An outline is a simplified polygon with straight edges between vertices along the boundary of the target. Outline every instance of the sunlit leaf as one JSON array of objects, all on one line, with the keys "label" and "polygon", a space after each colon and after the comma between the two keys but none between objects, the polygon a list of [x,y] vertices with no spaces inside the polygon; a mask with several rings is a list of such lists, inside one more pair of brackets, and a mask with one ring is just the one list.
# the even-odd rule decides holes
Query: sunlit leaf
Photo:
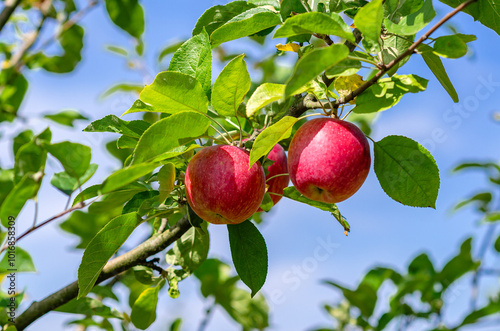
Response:
[{"label": "sunlit leaf", "polygon": [[224,68],[217,78],[213,87],[212,100],[212,105],[219,114],[223,116],[234,116],[237,114],[237,110],[243,99],[250,88],[251,82],[250,76],[247,70],[246,62],[243,59],[245,54],[242,54],[229,62]]},{"label": "sunlit leaf", "polygon": [[[195,138],[204,134],[210,125],[210,120],[202,114],[188,111],[178,113],[163,119],[156,122],[147,129],[141,137],[134,151],[134,158],[132,163],[136,164],[157,158],[165,159],[165,157],[161,157],[164,153],[171,152],[176,148],[180,146],[179,139],[194,137]],[[186,150],[180,152],[184,153]]]},{"label": "sunlit leaf", "polygon": [[72,127],[74,126],[73,122],[77,120],[88,120],[88,118],[82,115],[78,112],[74,110],[67,110],[54,114],[50,114],[44,115],[44,117],[62,125]]},{"label": "sunlit leaf", "polygon": [[158,295],[161,288],[160,283],[158,285],[152,288],[147,289],[143,292],[139,296],[132,307],[132,310],[130,318],[134,326],[142,330],[146,330],[156,319],[156,312],[158,300]]},{"label": "sunlit leaf", "polygon": [[354,24],[362,33],[365,38],[375,41],[379,40],[381,33],[382,24],[384,11],[383,6],[383,0],[373,0],[365,5],[359,10],[354,18]]},{"label": "sunlit leaf", "polygon": [[349,53],[348,48],[342,44],[335,44],[328,47],[313,50],[305,54],[297,63],[291,78],[287,81],[285,92],[285,98],[293,94],[299,89],[324,71],[329,69],[347,57]]},{"label": "sunlit leaf", "polygon": [[247,117],[251,117],[259,110],[265,106],[275,101],[277,101],[283,98],[285,91],[285,85],[279,84],[268,83],[264,83],[257,88],[249,99],[246,104],[246,113]]},{"label": "sunlit leaf", "polygon": [[215,47],[225,42],[248,36],[277,25],[281,23],[281,20],[278,14],[268,9],[260,7],[261,8],[252,8],[234,17],[213,31],[210,37],[212,46]]},{"label": "sunlit leaf", "polygon": [[143,107],[144,108],[133,107],[123,114],[141,111],[152,111],[173,114],[184,111],[196,111],[206,113],[208,109],[208,100],[204,90],[200,83],[194,78],[183,73],[166,71],[158,74],[152,84],[145,87],[140,95],[140,100],[144,103],[149,104],[153,108]]},{"label": "sunlit leaf", "polygon": [[280,141],[289,137],[291,134],[293,126],[298,120],[297,118],[290,116],[286,116],[260,133],[257,137],[250,152],[249,168],[263,156],[268,154],[275,145]]},{"label": "sunlit leaf", "polygon": [[211,83],[211,78],[212,56],[209,36],[205,30],[194,36],[182,44],[174,54],[170,62],[168,71],[175,71],[183,73],[193,77],[199,81],[208,97],[210,95]]},{"label": "sunlit leaf", "polygon": [[139,217],[137,213],[129,213],[117,217],[110,221],[105,227],[101,229],[88,245],[84,253],[78,272],[78,282],[79,288],[78,299],[86,296],[94,286],[98,277],[108,260],[112,257],[134,230],[143,220]]}]

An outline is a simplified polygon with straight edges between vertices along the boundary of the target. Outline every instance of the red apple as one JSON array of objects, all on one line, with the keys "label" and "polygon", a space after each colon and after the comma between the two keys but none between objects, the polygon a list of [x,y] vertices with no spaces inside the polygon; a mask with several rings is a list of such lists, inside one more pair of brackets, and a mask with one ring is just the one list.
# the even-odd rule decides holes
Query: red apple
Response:
[{"label": "red apple", "polygon": [[189,204],[196,214],[208,222],[215,224],[237,224],[243,222],[256,212],[262,202],[265,192],[265,174],[261,165],[257,162],[249,170],[249,153],[243,149],[234,146],[224,145],[217,145],[204,148],[197,153],[190,161],[187,168],[185,178],[186,196]]},{"label": "red apple", "polygon": [[[280,176],[272,178],[274,176],[288,173],[287,161],[287,157],[284,150],[282,146],[278,144],[276,144],[268,155],[267,158],[272,161],[275,161],[267,168],[268,174],[266,178],[267,192],[280,194],[279,195],[273,194],[269,194],[275,206],[278,203],[282,197],[283,193],[283,189],[288,186],[289,180],[289,176]],[[257,212],[261,212],[263,211],[260,207]],[[267,180],[267,178],[271,178],[271,179]]]},{"label": "red apple", "polygon": [[343,201],[353,195],[363,184],[369,172],[371,160],[368,141],[362,131],[352,123],[332,118],[319,118],[308,121],[297,130],[290,144],[288,156],[288,168],[290,177],[297,190],[309,199],[329,203],[335,203]]}]

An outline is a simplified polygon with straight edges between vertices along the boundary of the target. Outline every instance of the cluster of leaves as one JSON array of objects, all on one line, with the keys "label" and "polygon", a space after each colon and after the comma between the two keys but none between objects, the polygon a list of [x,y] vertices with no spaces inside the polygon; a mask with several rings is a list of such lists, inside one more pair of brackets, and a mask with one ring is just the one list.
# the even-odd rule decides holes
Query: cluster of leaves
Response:
[{"label": "cluster of leaves", "polygon": [[[144,330],[155,321],[158,297],[167,282],[169,296],[179,297],[179,282],[193,274],[200,280],[203,297],[209,297],[245,328],[265,328],[268,324],[267,306],[262,295],[257,295],[267,276],[267,247],[258,229],[250,220],[228,227],[232,258],[238,276],[231,276],[229,265],[209,258],[209,228],[188,207],[184,194],[184,175],[189,160],[199,148],[216,144],[236,144],[243,138],[249,138],[250,165],[258,161],[265,163],[266,156],[277,142],[287,147],[295,131],[320,107],[326,115],[341,116],[343,111],[364,128],[367,135],[375,113],[394,107],[405,94],[425,91],[427,80],[416,75],[399,75],[396,70],[408,60],[407,52],[416,36],[435,16],[431,0],[400,3],[396,1],[319,1],[312,4],[298,0],[248,0],[211,7],[198,19],[190,39],[167,47],[160,53],[159,62],[172,54],[168,69],[159,73],[150,85],[118,84],[104,94],[120,91],[139,93],[139,97],[124,114],[144,113],[143,118],[127,121],[111,114],[88,125],[85,132],[110,132],[120,135],[105,147],[124,164],[100,184],[82,188],[98,167],[91,163],[91,148],[72,142],[52,143],[49,129],[36,135],[29,130],[21,132],[13,141],[14,168],[0,170],[0,218],[5,228],[10,217],[17,217],[28,200],[35,199],[41,185],[48,154],[58,160],[64,171],[54,175],[50,184],[67,195],[69,204],[74,193],[79,190],[72,204],[74,210],[89,205],[86,211],[73,211],[60,228],[80,237],[79,249],[85,249],[78,274],[79,297],[60,307],[57,311],[87,316],[71,323],[111,330],[110,318],[120,318],[125,329],[131,324]],[[389,136],[374,143],[374,168],[383,190],[396,201],[414,207],[435,207],[439,186],[439,171],[433,158],[425,148],[407,137]],[[72,71],[81,58],[83,30],[71,17],[76,10],[73,1],[62,1],[64,15],[58,15],[56,2],[42,11],[43,20],[57,19],[63,30],[57,36],[63,55],[49,56],[40,49],[30,52],[17,44],[1,47],[8,68],[1,73],[0,121],[14,121],[27,87],[27,81],[18,70],[21,65],[60,73]],[[159,238],[187,217],[191,225],[161,260],[138,260],[135,267],[104,286],[95,286],[110,257],[124,250],[122,246],[139,224],[147,224],[152,239]],[[453,33],[419,44],[417,51],[455,102],[458,98],[440,59],[464,56],[474,36]],[[143,9],[137,1],[105,0],[110,20],[135,39],[134,53],[112,45],[109,50],[127,57],[142,57]],[[260,82],[252,82],[243,54],[225,54],[222,44],[245,36],[261,44],[274,32],[273,38],[286,38],[286,43],[277,45],[277,54],[253,64],[264,71]],[[343,287],[344,295],[353,298],[361,312],[358,322],[367,324],[373,309],[368,302],[384,280],[390,278],[401,291],[401,296],[423,289],[405,285],[406,276],[380,269],[372,273],[359,297]],[[284,196],[331,213],[347,231],[351,228],[336,206],[309,200],[291,186],[285,190]],[[118,312],[103,304],[103,300],[117,300],[112,288],[118,282],[128,286],[130,313]],[[499,33],[494,17],[485,16],[476,8],[490,2],[482,1],[470,6],[469,14]],[[86,119],[71,110],[45,117],[62,125],[73,125],[73,120]],[[441,295],[450,276],[441,276],[446,268],[431,277],[444,288],[427,293],[429,302]],[[277,56],[295,55],[298,60],[291,70],[283,70],[275,62]],[[215,51],[226,65],[212,85],[212,64]],[[427,269],[427,261],[416,261],[412,273],[418,286],[423,286],[418,268]],[[29,272],[35,270],[28,254],[19,248],[19,260]],[[307,99],[315,104],[296,115],[289,111]],[[239,278],[249,287],[251,292],[235,286]],[[387,77],[369,82],[378,73],[387,73]],[[23,51],[17,56],[10,51],[17,47]],[[400,315],[398,309],[386,322]],[[257,224],[262,216],[255,214],[253,218]],[[464,273],[478,266],[473,262]],[[170,266],[166,269],[160,267],[163,262]],[[153,278],[153,270],[161,275]],[[6,314],[0,322],[6,324]],[[273,206],[263,205],[264,211]],[[178,320],[171,327],[178,328]]]},{"label": "cluster of leaves", "polygon": [[[483,163],[464,163],[456,167],[454,171],[479,169],[489,178],[491,184],[490,190],[478,193],[458,203],[453,209],[474,205],[480,217],[480,224],[488,228],[483,238],[468,238],[463,242],[457,255],[448,260],[439,271],[428,255],[423,253],[413,259],[404,273],[385,267],[375,267],[366,273],[356,289],[349,289],[332,280],[325,283],[341,291],[343,299],[335,305],[324,305],[325,310],[334,320],[336,325],[335,330],[342,329],[350,326],[357,330],[381,330],[398,325],[403,329],[412,328],[413,323],[425,323],[426,329],[439,330],[458,330],[468,326],[491,322],[495,316],[500,315],[500,306],[499,293],[490,293],[487,304],[477,308],[479,282],[481,278],[489,276],[498,277],[500,272],[494,263],[489,263],[486,259],[486,252],[500,253],[500,236],[495,238],[497,226],[500,219],[498,209],[491,205],[493,192],[498,190],[500,175],[500,168],[497,163],[487,162]],[[445,315],[451,311],[447,306],[452,304],[459,296],[470,296],[470,309],[459,323],[449,326]],[[383,284],[392,287],[394,292],[389,298],[381,294],[388,292],[379,290]],[[467,275],[471,278],[470,289],[458,284]],[[480,243],[478,252],[473,255],[472,248],[473,240]],[[322,331],[333,330],[329,328],[321,328]]]}]

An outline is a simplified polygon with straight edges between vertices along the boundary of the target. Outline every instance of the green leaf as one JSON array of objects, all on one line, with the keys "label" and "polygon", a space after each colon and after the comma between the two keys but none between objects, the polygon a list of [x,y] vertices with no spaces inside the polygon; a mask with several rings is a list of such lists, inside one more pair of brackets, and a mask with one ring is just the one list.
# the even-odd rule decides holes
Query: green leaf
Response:
[{"label": "green leaf", "polygon": [[489,303],[485,306],[470,313],[465,317],[458,327],[457,326],[454,330],[458,329],[462,329],[463,326],[477,323],[484,318],[493,315],[500,313],[500,301],[497,299],[490,298]]},{"label": "green leaf", "polygon": [[297,118],[290,116],[285,116],[277,122],[264,130],[257,137],[254,143],[250,152],[249,168],[263,156],[268,154],[280,140],[287,139],[291,135],[293,126],[298,120]]},{"label": "green leaf", "polygon": [[128,136],[122,135],[121,138],[120,136],[116,142],[116,145],[118,149],[127,149],[127,148],[131,149],[135,149],[136,146],[138,142],[138,140],[137,138],[133,138]]},{"label": "green leaf", "polygon": [[163,48],[158,57],[158,62],[160,62],[167,56],[172,53],[176,52],[185,42],[185,39],[184,41],[180,41],[171,43],[164,48]]},{"label": "green leaf", "polygon": [[171,60],[168,70],[180,72],[196,78],[201,84],[207,96],[210,96],[211,82],[211,78],[212,56],[209,36],[205,30],[202,31],[188,40],[176,51]]},{"label": "green leaf", "polygon": [[[388,64],[397,58],[405,52],[412,44],[415,36],[409,36],[403,39],[400,36],[392,35],[384,38],[382,48],[378,55],[380,57],[383,59],[384,64]],[[406,56],[404,59],[399,62],[389,70],[387,74],[392,77],[396,73],[398,69],[404,65],[410,58],[410,56]]]},{"label": "green leaf", "polygon": [[258,292],[265,282],[268,269],[268,259],[266,243],[259,231],[251,221],[247,220],[239,224],[229,224],[227,225],[231,250],[232,259],[236,270],[241,279],[251,290],[252,298]]},{"label": "green leaf", "polygon": [[122,83],[114,85],[101,94],[99,98],[102,100],[110,96],[115,93],[120,92],[128,93],[132,92],[136,95],[140,93],[143,89],[144,85],[125,83]]},{"label": "green leaf", "polygon": [[[0,262],[0,274],[3,275],[8,274],[13,272],[17,273],[26,272],[36,272],[36,269],[34,265],[31,257],[28,252],[21,248],[16,246],[15,242],[9,238],[5,244],[10,245],[6,250],[6,252]],[[10,247],[14,248],[12,251]]]},{"label": "green leaf", "polygon": [[125,205],[122,210],[122,214],[126,214],[132,212],[137,212],[141,216],[145,215],[154,208],[154,206],[158,204],[158,197],[159,193],[155,190],[146,191],[140,192],[134,195]]},{"label": "green leaf", "polygon": [[178,318],[174,320],[170,326],[169,331],[181,331],[182,318]]},{"label": "green leaf", "polygon": [[500,235],[496,240],[494,244],[494,247],[497,252],[500,252]]},{"label": "green leaf", "polygon": [[285,21],[292,13],[302,13],[306,12],[306,10],[302,2],[302,0],[282,0],[281,3],[281,8],[280,10],[281,16]]},{"label": "green leaf", "polygon": [[394,75],[393,77],[380,79],[378,82],[356,97],[356,106],[353,110],[353,112],[360,114],[376,112],[391,108],[398,103],[405,93],[417,93],[426,89],[428,81],[427,80],[416,75]]},{"label": "green leaf", "polygon": [[285,98],[293,94],[302,87],[326,70],[327,70],[346,58],[348,56],[349,52],[348,48],[342,44],[336,44],[323,48],[315,49],[305,54],[297,63],[291,78],[288,80],[285,91]]},{"label": "green leaf", "polygon": [[487,213],[489,211],[493,196],[490,192],[482,192],[475,194],[475,195],[456,204],[453,208],[455,211],[466,206],[471,204],[475,204],[477,208],[477,210],[483,213]]},{"label": "green leaf", "polygon": [[68,219],[61,223],[60,228],[65,231],[78,237],[79,237],[80,241],[75,248],[80,249],[85,249],[93,238],[97,233],[101,229],[110,221],[111,217],[107,214],[90,214],[77,210],[72,212]]},{"label": "green leaf", "polygon": [[117,251],[134,230],[144,220],[136,213],[129,213],[117,217],[113,219],[103,228],[97,234],[91,241],[85,251],[78,272],[78,284],[79,288],[78,299],[86,296],[94,286],[99,275],[107,262]]},{"label": "green leaf", "polygon": [[178,113],[156,122],[143,133],[134,151],[134,158],[132,162],[134,164],[145,162],[172,150],[180,145],[179,139],[188,138],[195,138],[204,134],[210,125],[210,120],[202,114],[188,111]]},{"label": "green leaf", "polygon": [[260,206],[261,209],[266,212],[270,211],[271,209],[274,205],[273,201],[271,198],[270,194],[267,192],[266,192]]},{"label": "green leaf", "polygon": [[[500,4],[494,0],[480,0],[476,2],[471,4],[464,9],[462,11],[472,16],[476,20],[477,20],[485,26],[493,30],[498,34],[500,34],[500,22],[499,18],[500,8]],[[461,4],[465,2],[465,0],[440,0],[441,2],[446,4],[454,8]]]},{"label": "green leaf", "polygon": [[19,133],[18,134],[13,140],[13,154],[15,157],[17,153],[20,148],[26,144],[30,143],[33,139],[34,135],[32,130],[26,130]]},{"label": "green leaf", "polygon": [[432,48],[426,45],[421,45],[417,48],[423,52],[419,53],[423,56],[422,57],[427,65],[439,82],[450,96],[455,103],[459,103],[459,98],[457,93],[454,87],[447,74],[443,64],[440,58],[436,55],[432,53]]},{"label": "green leaf", "polygon": [[468,272],[477,270],[480,264],[480,261],[475,262],[472,258],[471,252],[472,246],[472,238],[468,238],[461,245],[459,254],[454,257],[449,261],[446,264],[436,278],[442,283],[444,289],[448,288],[455,281],[464,275]]},{"label": "green leaf", "polygon": [[407,16],[417,11],[423,6],[424,0],[415,0],[405,1],[401,2],[400,0],[389,0],[384,2],[384,4],[386,11],[386,17],[393,19],[397,19],[403,16]]},{"label": "green leaf", "polygon": [[68,175],[77,178],[84,176],[90,165],[91,155],[91,151],[90,147],[76,143],[66,141],[61,143],[51,144],[44,143],[43,145],[45,149],[61,163]]},{"label": "green leaf", "polygon": [[116,318],[123,319],[122,314],[111,308],[105,305],[101,301],[91,298],[86,297],[84,298],[74,299],[63,305],[55,309],[54,311],[65,313],[76,314],[81,314],[89,316],[100,316],[106,318]]},{"label": "green leaf", "polygon": [[27,63],[30,68],[37,67],[41,67],[49,72],[60,73],[68,73],[74,70],[76,66],[81,60],[81,52],[83,48],[83,43],[84,29],[80,26],[75,24],[66,30],[62,32],[58,39],[63,51],[63,55],[48,56],[42,53],[42,52],[34,54],[31,58],[29,58]]},{"label": "green leaf", "polygon": [[416,207],[428,207],[435,208],[435,206],[440,184],[439,171],[435,161],[431,154],[421,145],[414,141],[404,136],[388,136],[374,144],[374,169],[378,179],[385,193],[395,200],[405,205]]},{"label": "green leaf", "polygon": [[194,78],[183,73],[166,71],[158,74],[152,84],[145,87],[140,95],[140,100],[152,106],[152,109],[133,107],[123,114],[141,111],[150,111],[173,114],[185,111],[195,111],[203,113],[207,113],[208,107],[208,99],[200,83]]},{"label": "green leaf", "polygon": [[131,107],[123,114],[138,112],[156,112],[155,108],[152,106],[145,103],[139,99],[135,100]]},{"label": "green leaf", "polygon": [[88,132],[109,132],[118,133],[127,136],[135,138],[139,138],[150,125],[148,122],[140,120],[126,121],[123,120],[114,115],[108,115],[103,118],[95,121],[94,121],[86,127],[83,131]]},{"label": "green leaf", "polygon": [[15,174],[15,183],[19,182],[25,175],[36,173],[43,174],[45,167],[47,156],[47,151],[42,146],[43,143],[49,143],[52,135],[50,129],[48,128],[32,139],[30,142],[20,146],[15,156],[15,164],[14,168]]},{"label": "green leaf", "polygon": [[484,222],[495,222],[500,221],[500,212],[489,212],[491,213],[487,213],[483,219]]},{"label": "green leaf", "polygon": [[330,212],[337,220],[339,222],[346,232],[350,232],[350,226],[346,219],[342,216],[338,208],[335,204],[330,204],[317,201],[309,199],[302,195],[295,187],[291,186],[284,189],[283,195],[288,198],[311,206],[317,208],[321,210]]},{"label": "green leaf", "polygon": [[209,35],[215,30],[221,26],[234,17],[250,9],[254,8],[256,6],[246,1],[234,1],[224,5],[220,5],[214,6],[205,11],[202,15],[198,20],[192,32],[192,35],[198,35],[205,27],[205,29]]},{"label": "green leaf", "polygon": [[339,76],[350,76],[356,74],[361,68],[361,63],[359,60],[345,59],[344,59],[329,69],[325,72],[328,78],[331,78]]},{"label": "green leaf", "polygon": [[206,259],[208,255],[210,238],[207,228],[207,223],[203,222],[200,228],[192,227],[177,240],[172,248],[167,252],[166,257],[167,263],[180,266],[185,271],[189,274],[192,274]]},{"label": "green leaf", "polygon": [[237,110],[243,99],[250,88],[251,84],[250,76],[247,70],[246,62],[243,60],[244,54],[236,57],[226,65],[215,81],[213,88],[212,99],[211,101],[214,108],[221,116],[233,116],[237,115]]},{"label": "green leaf", "polygon": [[0,169],[0,206],[1,206],[4,200],[14,186],[14,170],[12,169]]},{"label": "green leaf", "polygon": [[106,9],[111,20],[114,24],[135,38],[139,39],[144,31],[144,14],[142,6],[139,4],[138,0],[105,0]]},{"label": "green leaf", "polygon": [[366,284],[360,283],[357,289],[353,291],[334,282],[326,281],[325,283],[335,287],[341,290],[343,295],[350,305],[357,307],[360,311],[361,315],[367,318],[371,316],[377,302],[377,291],[370,286]]},{"label": "green leaf", "polygon": [[[4,85],[4,87],[0,93],[0,123],[4,121],[12,122],[16,118],[18,109],[20,107],[25,95],[28,88],[28,82],[25,77],[18,73],[13,73],[7,70],[2,70],[0,73],[0,80]],[[9,83],[3,81],[9,78]]]},{"label": "green leaf", "polygon": [[67,110],[54,114],[50,114],[44,115],[44,118],[46,118],[62,125],[63,125],[71,127],[75,127],[74,126],[73,122],[77,120],[88,120],[88,118],[84,116],[83,116],[78,112],[74,110]]},{"label": "green leaf", "polygon": [[364,37],[370,40],[374,41],[378,41],[380,38],[384,11],[383,6],[383,0],[373,0],[366,4],[359,10],[354,18],[354,24],[362,33]]},{"label": "green leaf", "polygon": [[36,196],[36,192],[37,193],[40,186],[41,177],[36,174],[32,176],[27,174],[16,184],[5,198],[0,208],[0,219],[3,226],[8,227],[8,221],[13,218],[15,219],[18,215],[24,206],[27,200],[31,199]]},{"label": "green leaf", "polygon": [[267,83],[259,85],[247,102],[246,107],[246,113],[247,117],[251,117],[253,115],[259,110],[265,106],[275,101],[279,101],[283,98],[285,91],[285,85],[279,84]]},{"label": "green leaf", "polygon": [[100,188],[100,194],[105,194],[116,190],[126,185],[131,183],[144,176],[150,173],[160,165],[157,163],[144,163],[140,164],[135,164],[125,168],[123,168],[111,174],[102,184]]},{"label": "green leaf", "polygon": [[315,34],[334,35],[348,40],[354,43],[355,39],[353,33],[349,27],[338,14],[332,13],[329,15],[317,12],[311,12],[293,16],[287,19],[281,27],[274,34],[273,38],[286,38],[303,34]]},{"label": "green leaf", "polygon": [[134,326],[142,330],[146,330],[156,319],[156,311],[157,307],[159,290],[161,289],[161,285],[159,284],[152,288],[147,289],[143,292],[139,296],[132,307],[131,320]]},{"label": "green leaf", "polygon": [[159,185],[159,201],[164,202],[166,198],[170,195],[175,186],[176,174],[175,165],[170,162],[162,166],[158,173],[157,177]]},{"label": "green leaf", "polygon": [[106,45],[105,47],[107,51],[108,51],[112,53],[126,57],[130,56],[129,55],[129,53],[125,48],[113,45]]},{"label": "green leaf", "polygon": [[417,11],[408,15],[403,15],[401,16],[397,15],[390,20],[385,18],[384,23],[385,27],[391,32],[400,35],[414,35],[422,29],[429,23],[430,23],[436,14],[433,8],[432,0],[425,0],[421,8]]},{"label": "green leaf", "polygon": [[273,27],[281,23],[280,15],[268,9],[260,7],[261,8],[252,8],[234,17],[221,26],[214,30],[211,35],[211,42],[213,48],[225,42],[252,35],[263,30]]},{"label": "green leaf", "polygon": [[51,180],[51,185],[52,185],[65,194],[69,196],[79,187],[89,180],[94,174],[98,167],[98,164],[90,164],[90,165],[86,172],[83,176],[78,179],[71,176],[65,172],[55,173]]},{"label": "green leaf", "polygon": [[436,39],[433,45],[433,52],[438,55],[442,57],[449,58],[459,58],[467,54],[468,49],[466,43],[459,36],[455,35],[450,35],[448,36],[443,36],[436,38]]}]

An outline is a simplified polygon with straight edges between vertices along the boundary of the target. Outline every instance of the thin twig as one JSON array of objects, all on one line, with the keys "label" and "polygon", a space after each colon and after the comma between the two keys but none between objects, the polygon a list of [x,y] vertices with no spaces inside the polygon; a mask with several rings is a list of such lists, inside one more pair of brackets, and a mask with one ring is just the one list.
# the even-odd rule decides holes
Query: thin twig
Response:
[{"label": "thin twig", "polygon": [[[482,240],[477,259],[482,262],[490,246],[496,232],[497,227],[498,223],[492,223],[488,228],[486,233]],[[474,274],[472,281],[471,297],[470,302],[470,309],[475,310],[477,306],[478,295],[478,291],[480,279],[480,270],[482,269],[477,269]]]},{"label": "thin twig", "polygon": [[0,31],[1,31],[12,15],[17,7],[18,7],[22,0],[5,0],[5,5],[1,13],[0,14]]},{"label": "thin twig", "polygon": [[216,301],[214,300],[210,306],[206,309],[204,318],[202,320],[198,328],[198,331],[203,331],[205,330],[207,326],[213,311],[216,305]]},{"label": "thin twig", "polygon": [[[82,202],[79,202],[70,208],[63,211],[56,215],[37,225],[33,227],[32,227],[19,236],[16,240],[16,242],[18,242],[23,238],[36,230],[57,219],[75,210],[85,208],[86,204]],[[0,250],[0,255],[8,246],[4,245]]]},{"label": "thin twig", "polygon": [[468,0],[458,6],[452,11],[446,15],[433,26],[416,41],[404,52],[396,58],[386,65],[382,63],[382,68],[369,80],[357,89],[353,91],[348,95],[344,98],[340,98],[336,103],[337,106],[343,104],[347,103],[351,101],[357,96],[362,93],[377,82],[383,75],[391,69],[397,64],[407,57],[412,55],[415,49],[422,43],[434,32],[445,23],[464,8],[479,0]]}]

